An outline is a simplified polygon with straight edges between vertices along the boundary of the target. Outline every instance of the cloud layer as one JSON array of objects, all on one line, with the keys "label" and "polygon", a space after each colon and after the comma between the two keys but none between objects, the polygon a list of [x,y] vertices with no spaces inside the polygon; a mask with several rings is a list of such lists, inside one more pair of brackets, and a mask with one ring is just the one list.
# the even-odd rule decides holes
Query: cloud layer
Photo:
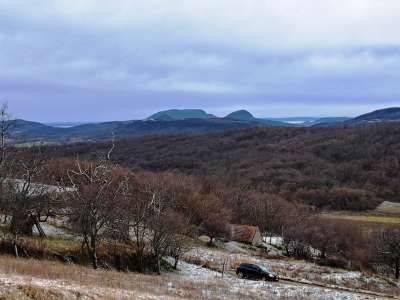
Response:
[{"label": "cloud layer", "polygon": [[108,1],[98,0],[0,0],[0,101],[7,100],[16,115],[24,118],[44,121],[55,120],[101,120],[141,118],[156,110],[173,107],[201,107],[215,113],[224,114],[235,108],[249,108],[258,116],[310,115],[353,115],[384,106],[400,105],[400,34],[400,2],[396,0],[301,1],[247,0],[205,0],[201,1],[121,0]]}]

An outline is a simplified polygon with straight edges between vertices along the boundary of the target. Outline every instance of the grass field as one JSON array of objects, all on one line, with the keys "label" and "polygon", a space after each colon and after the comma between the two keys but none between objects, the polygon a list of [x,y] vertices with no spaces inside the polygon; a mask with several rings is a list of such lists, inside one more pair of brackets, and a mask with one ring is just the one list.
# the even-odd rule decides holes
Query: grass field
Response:
[{"label": "grass field", "polygon": [[385,224],[389,225],[394,224],[400,224],[400,216],[388,216],[361,214],[356,214],[348,212],[333,212],[329,213],[324,213],[320,215],[324,218],[326,218],[340,220],[345,220],[358,222],[375,223]]},{"label": "grass field", "polygon": [[400,218],[400,203],[397,203],[386,201],[377,207],[376,212],[381,213],[393,215],[398,215]]}]

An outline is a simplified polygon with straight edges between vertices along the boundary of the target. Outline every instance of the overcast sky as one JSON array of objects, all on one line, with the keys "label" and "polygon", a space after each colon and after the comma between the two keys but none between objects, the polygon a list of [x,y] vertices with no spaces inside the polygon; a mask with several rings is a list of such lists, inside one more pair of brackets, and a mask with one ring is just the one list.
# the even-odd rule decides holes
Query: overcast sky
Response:
[{"label": "overcast sky", "polygon": [[36,121],[89,121],[141,119],[156,111],[171,108],[202,108],[218,115],[224,115],[235,109],[246,108],[258,117],[355,115],[388,106],[400,106],[400,0],[394,0],[132,0],[0,0],[0,102],[7,101],[14,116]]}]

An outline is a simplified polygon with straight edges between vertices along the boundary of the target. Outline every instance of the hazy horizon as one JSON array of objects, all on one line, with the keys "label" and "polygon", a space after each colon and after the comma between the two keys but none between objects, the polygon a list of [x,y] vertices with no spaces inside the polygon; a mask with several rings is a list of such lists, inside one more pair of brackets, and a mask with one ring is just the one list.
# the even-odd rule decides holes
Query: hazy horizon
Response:
[{"label": "hazy horizon", "polygon": [[378,109],[400,105],[400,34],[400,2],[395,0],[376,1],[372,0],[326,1],[247,1],[231,0],[191,2],[174,0],[166,2],[161,0],[115,1],[86,0],[78,1],[56,0],[30,1],[0,1],[0,102],[8,102],[13,116],[23,119],[44,122],[94,122],[116,120],[143,119],[157,111],[175,108],[200,108],[220,117],[239,109],[246,109],[258,117],[269,118],[307,116],[317,117],[340,116],[352,117]]},{"label": "hazy horizon", "polygon": [[[202,110],[215,116],[221,118],[226,117],[230,113],[235,111],[230,111],[225,114],[215,114],[202,108],[170,108],[168,109],[163,109],[159,111],[155,111],[141,118],[131,119],[117,119],[95,120],[78,120],[74,121],[66,120],[52,120],[48,121],[34,120],[30,120],[26,119],[24,120],[39,122],[49,125],[61,125],[55,127],[70,127],[69,124],[78,125],[92,123],[97,123],[113,121],[143,120],[148,118],[152,115],[158,112],[165,111],[172,109],[182,110],[189,109],[196,109]],[[325,118],[334,118],[338,117],[351,118],[357,117],[362,114],[368,113],[374,111],[372,110],[356,115],[328,115],[330,114],[320,116],[318,115],[302,115],[284,116],[286,115],[278,116],[262,116],[255,114],[251,111],[248,111],[257,118],[288,122],[293,121],[308,121],[320,119]],[[19,117],[13,116],[10,112],[10,116],[14,119],[25,119]],[[381,109],[390,108],[392,107],[382,107],[377,109]],[[241,108],[237,110],[242,110]]]},{"label": "hazy horizon", "polygon": [[[268,119],[272,120],[295,119],[314,119],[334,117],[342,117],[353,118],[358,116],[364,114],[377,110],[394,107],[397,106],[389,106],[385,107],[375,106],[371,106],[370,110],[361,112],[356,114],[339,115],[329,114],[330,113],[322,114],[310,114],[300,115],[292,114],[294,115],[284,113],[270,116],[261,114],[251,110],[241,107],[233,107],[232,110],[224,112],[217,111],[216,113],[207,109],[199,107],[172,107],[150,112],[148,114],[144,115],[135,118],[131,118],[99,119],[90,119],[90,116],[86,119],[75,119],[72,115],[70,119],[61,119],[57,120],[51,119],[33,119],[25,118],[20,115],[16,115],[9,103],[5,102],[9,106],[10,116],[13,119],[20,119],[37,122],[48,124],[55,124],[72,123],[77,124],[94,123],[98,123],[112,121],[118,121],[141,120],[149,118],[153,114],[158,112],[163,111],[174,109],[180,110],[191,109],[198,109],[203,110],[208,113],[215,115],[217,117],[224,117],[230,113],[240,110],[246,110],[248,111],[257,118]],[[88,116],[90,115],[88,112]]]}]

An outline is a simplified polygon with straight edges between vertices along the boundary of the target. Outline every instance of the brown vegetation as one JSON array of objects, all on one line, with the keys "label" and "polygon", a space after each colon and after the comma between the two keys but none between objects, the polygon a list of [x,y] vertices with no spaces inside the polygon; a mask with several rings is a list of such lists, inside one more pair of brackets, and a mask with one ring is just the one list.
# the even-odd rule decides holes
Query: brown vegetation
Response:
[{"label": "brown vegetation", "polygon": [[[396,124],[371,126],[364,128],[265,128],[240,130],[214,134],[147,137],[116,142],[117,146],[111,158],[116,163],[134,170],[165,171],[178,170],[184,173],[232,187],[267,193],[278,194],[286,200],[291,201],[298,200],[319,208],[340,210],[344,209],[357,210],[373,209],[384,200],[393,201],[400,199],[400,191],[398,183],[400,168],[400,126]],[[111,145],[87,143],[58,147],[48,147],[48,155],[52,157],[79,157],[92,160],[107,150]]]},{"label": "brown vegetation", "polygon": [[[81,256],[88,254],[94,268],[109,266],[122,270],[154,271],[160,274],[163,258],[170,255],[176,259],[175,265],[185,250],[184,237],[193,234],[208,234],[211,246],[214,238],[226,236],[228,223],[258,226],[264,234],[282,235],[287,255],[309,259],[316,259],[321,263],[344,267],[373,269],[378,264],[388,264],[376,247],[375,229],[369,232],[341,221],[328,220],[315,217],[315,208],[333,208],[355,210],[373,209],[380,200],[394,197],[400,194],[397,182],[400,169],[398,161],[400,128],[394,125],[362,129],[257,129],[211,135],[151,138],[119,142],[118,146],[101,144],[73,145],[64,149],[55,147],[45,148],[14,149],[9,153],[4,143],[4,158],[0,166],[1,189],[0,212],[12,220],[5,236],[11,236],[15,255],[19,256],[18,236],[31,235],[33,225],[39,224],[42,216],[67,216],[70,228],[82,238]],[[31,192],[39,181],[64,187],[62,196]],[[99,256],[99,248],[121,249],[103,261]],[[16,178],[22,179],[22,190],[16,187]],[[388,245],[394,242],[389,235],[384,235]],[[396,246],[384,251],[396,252]],[[9,185],[5,191],[5,181]]]}]

